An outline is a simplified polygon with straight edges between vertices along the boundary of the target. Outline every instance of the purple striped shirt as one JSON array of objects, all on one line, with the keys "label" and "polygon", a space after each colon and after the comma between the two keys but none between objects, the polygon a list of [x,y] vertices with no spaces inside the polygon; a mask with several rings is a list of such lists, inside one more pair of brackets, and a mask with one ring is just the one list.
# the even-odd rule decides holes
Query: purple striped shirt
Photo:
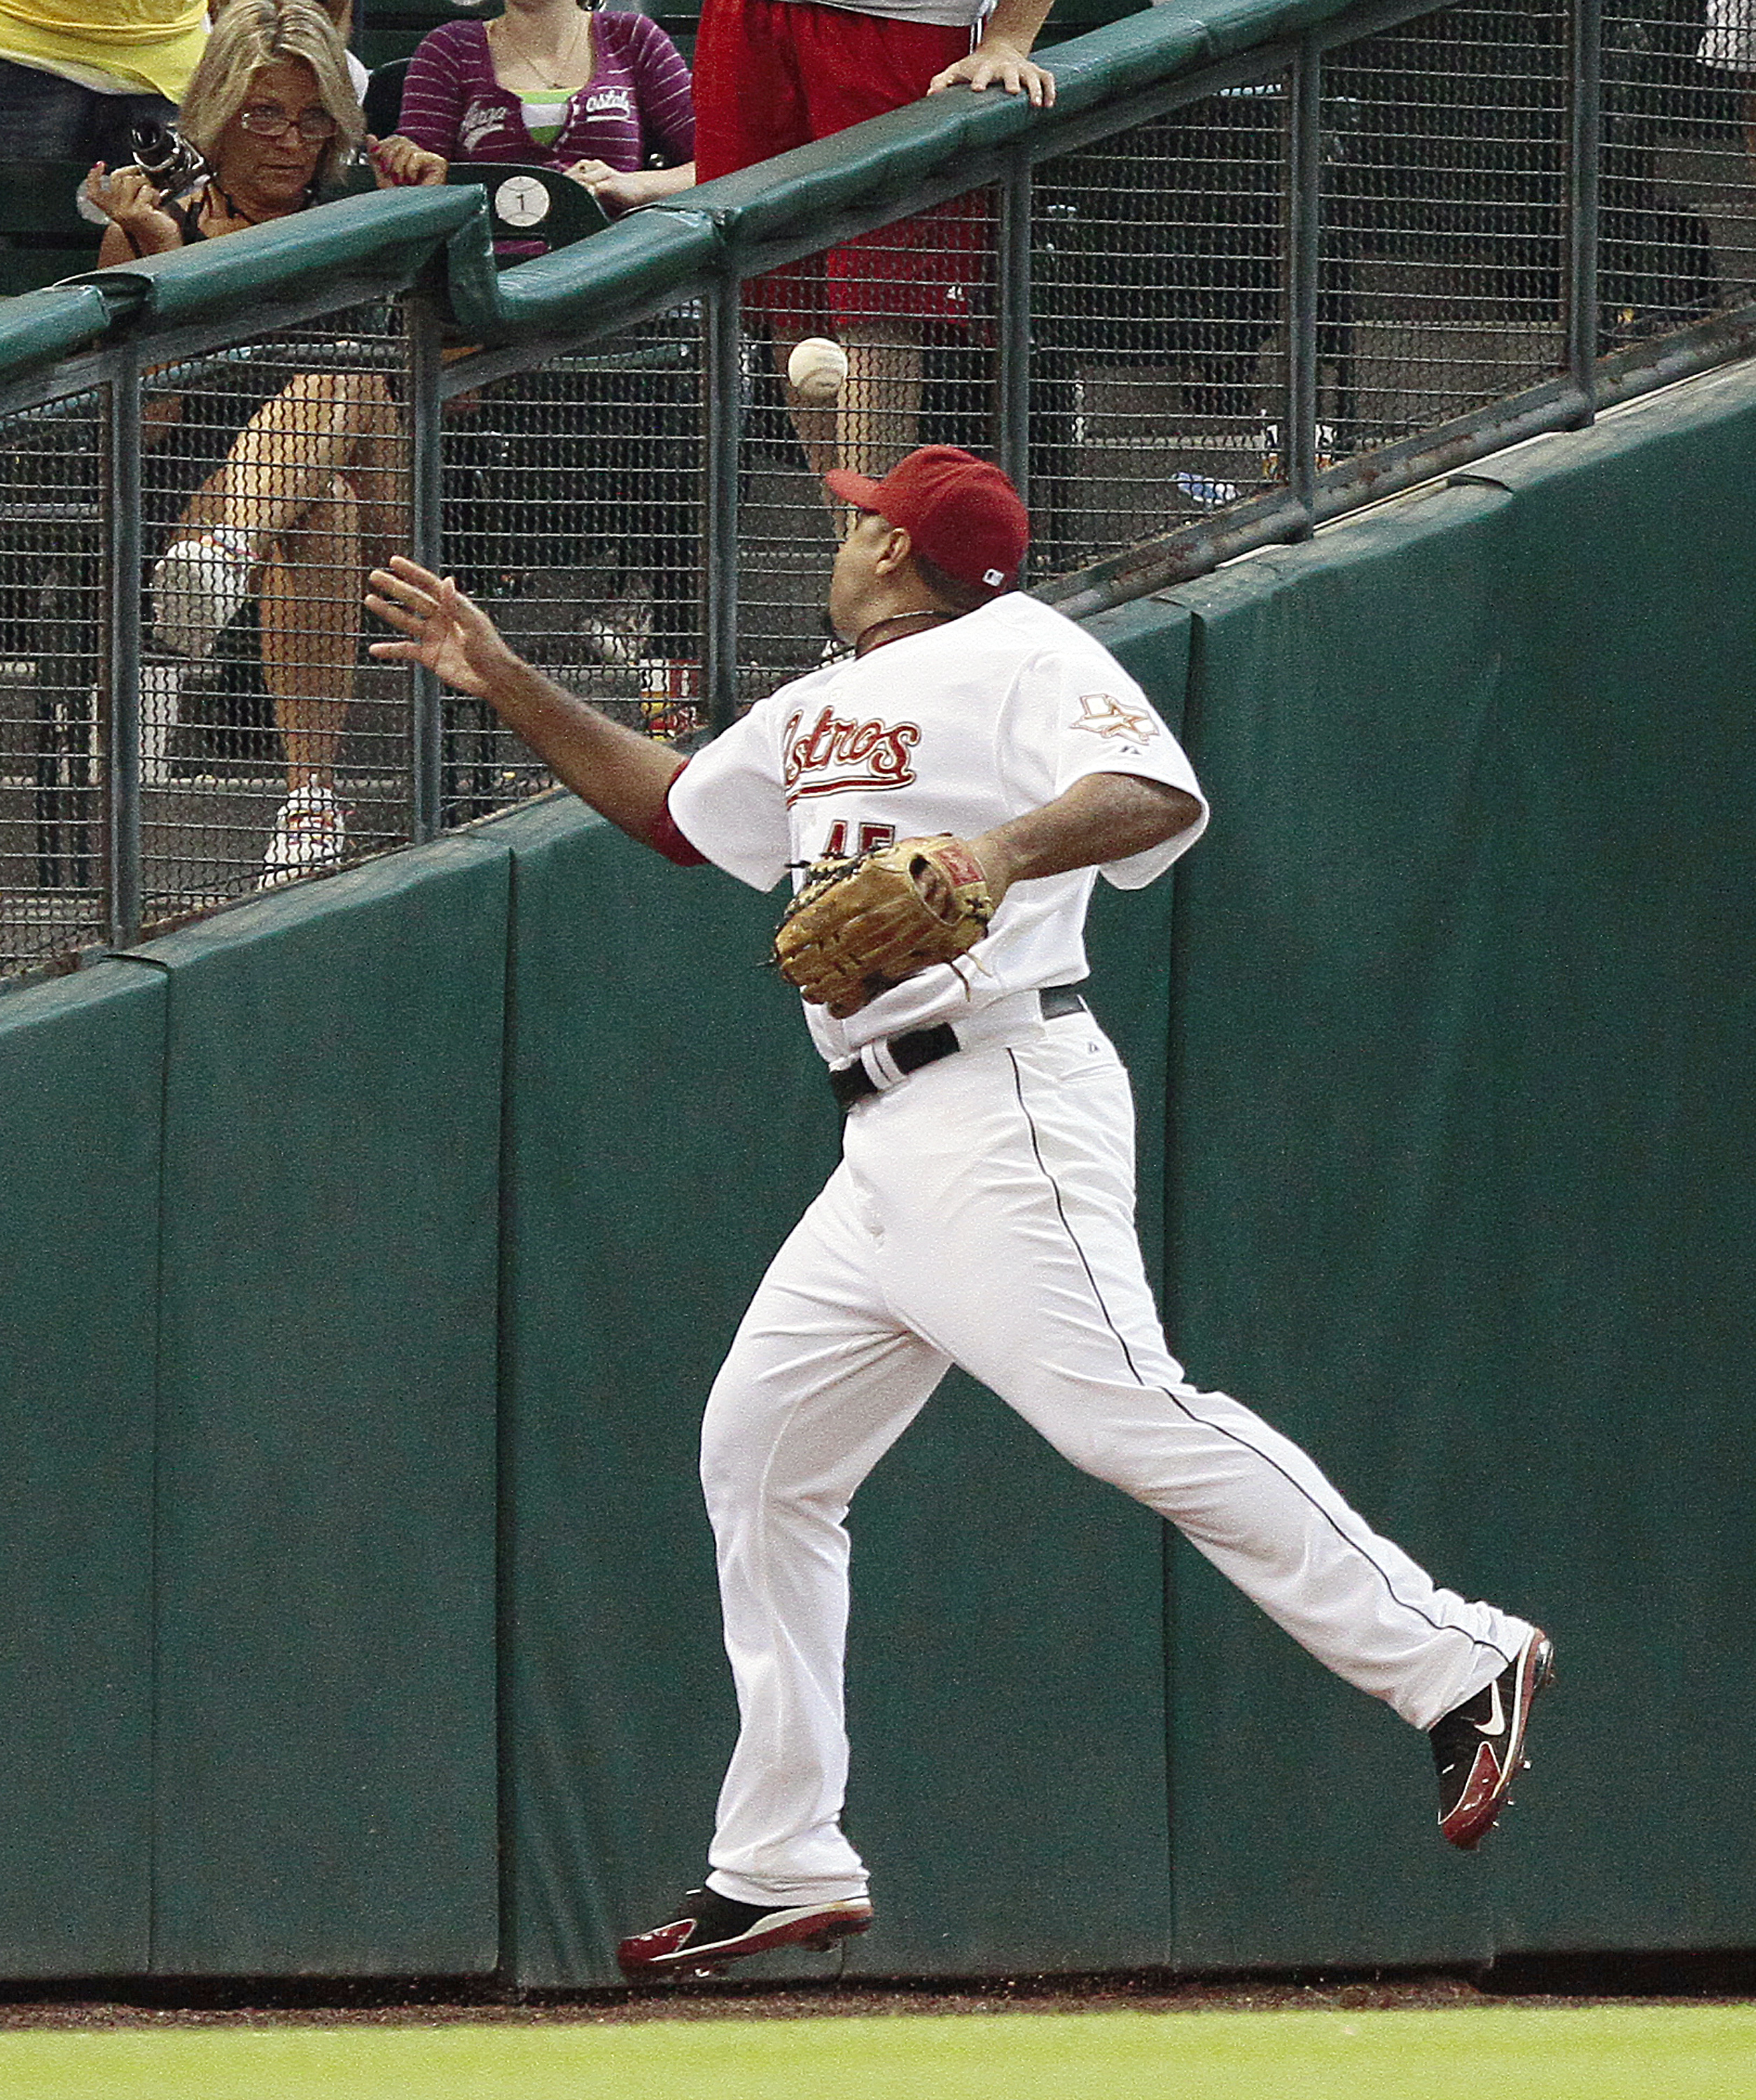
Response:
[{"label": "purple striped shirt", "polygon": [[642,15],[601,10],[590,15],[595,66],[591,81],[571,97],[567,121],[549,145],[536,144],[526,129],[520,99],[496,81],[485,24],[476,20],[448,23],[423,38],[406,75],[399,131],[417,144],[452,160],[511,161],[564,168],[584,159],[600,159],[620,172],[639,170],[655,151],[667,166],[682,165],[694,157],[695,121],[688,71],[673,42],[656,23]]}]

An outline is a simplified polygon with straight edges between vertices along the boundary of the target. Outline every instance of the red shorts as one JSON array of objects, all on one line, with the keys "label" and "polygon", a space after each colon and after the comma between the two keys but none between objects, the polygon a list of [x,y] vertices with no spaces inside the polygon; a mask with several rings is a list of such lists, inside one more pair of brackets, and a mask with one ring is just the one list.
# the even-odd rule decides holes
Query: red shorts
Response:
[{"label": "red shorts", "polygon": [[[920,99],[935,75],[971,50],[972,30],[902,21],[803,0],[704,0],[694,60],[697,180],[707,181],[804,145]],[[817,258],[786,267],[747,285],[746,298],[766,309],[783,335],[814,333],[827,324],[894,315],[967,323],[986,267],[988,214],[985,197],[956,198],[916,218],[853,239]]]}]

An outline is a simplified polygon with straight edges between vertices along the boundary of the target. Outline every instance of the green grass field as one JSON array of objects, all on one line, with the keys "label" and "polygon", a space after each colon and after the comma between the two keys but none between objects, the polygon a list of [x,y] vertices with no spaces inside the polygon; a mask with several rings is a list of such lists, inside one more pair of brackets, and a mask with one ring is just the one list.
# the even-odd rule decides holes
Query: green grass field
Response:
[{"label": "green grass field", "polygon": [[1037,2014],[1001,2012],[936,2017],[472,2024],[429,2027],[212,2027],[0,2034],[0,2093],[29,2100],[1743,2100],[1756,2094],[1756,2005],[1545,2009],[1502,2006],[1425,2011]]}]

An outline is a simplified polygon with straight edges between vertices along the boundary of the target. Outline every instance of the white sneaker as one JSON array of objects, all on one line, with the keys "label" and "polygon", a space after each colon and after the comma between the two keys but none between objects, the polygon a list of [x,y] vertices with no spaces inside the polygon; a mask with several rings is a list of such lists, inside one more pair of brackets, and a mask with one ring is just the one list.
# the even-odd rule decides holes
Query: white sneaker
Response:
[{"label": "white sneaker", "polygon": [[153,636],[164,648],[187,657],[204,659],[211,654],[218,633],[248,600],[254,565],[247,535],[218,527],[212,531],[174,542],[155,564],[150,580],[154,610]]},{"label": "white sneaker", "polygon": [[[1278,423],[1266,423],[1246,441],[1246,449],[1261,452],[1263,457],[1262,477],[1266,481],[1282,480],[1286,471]],[[1316,466],[1320,472],[1333,465],[1339,454],[1339,435],[1335,427],[1320,421],[1315,426]]]},{"label": "white sneaker", "polygon": [[258,888],[265,890],[340,863],[346,840],[343,815],[331,789],[307,788],[294,791],[282,805],[267,850]]}]

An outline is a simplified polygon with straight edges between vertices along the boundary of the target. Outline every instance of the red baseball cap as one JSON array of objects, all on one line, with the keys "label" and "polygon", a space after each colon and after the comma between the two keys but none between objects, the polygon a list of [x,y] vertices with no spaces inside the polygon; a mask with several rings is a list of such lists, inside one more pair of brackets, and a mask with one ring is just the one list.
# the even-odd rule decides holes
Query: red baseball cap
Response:
[{"label": "red baseball cap", "polygon": [[1000,468],[958,448],[933,444],[912,452],[879,481],[845,469],[832,470],[823,479],[835,496],[908,531],[918,552],[948,576],[974,589],[1005,590],[1014,583],[1030,536],[1028,514],[1011,479]]}]

